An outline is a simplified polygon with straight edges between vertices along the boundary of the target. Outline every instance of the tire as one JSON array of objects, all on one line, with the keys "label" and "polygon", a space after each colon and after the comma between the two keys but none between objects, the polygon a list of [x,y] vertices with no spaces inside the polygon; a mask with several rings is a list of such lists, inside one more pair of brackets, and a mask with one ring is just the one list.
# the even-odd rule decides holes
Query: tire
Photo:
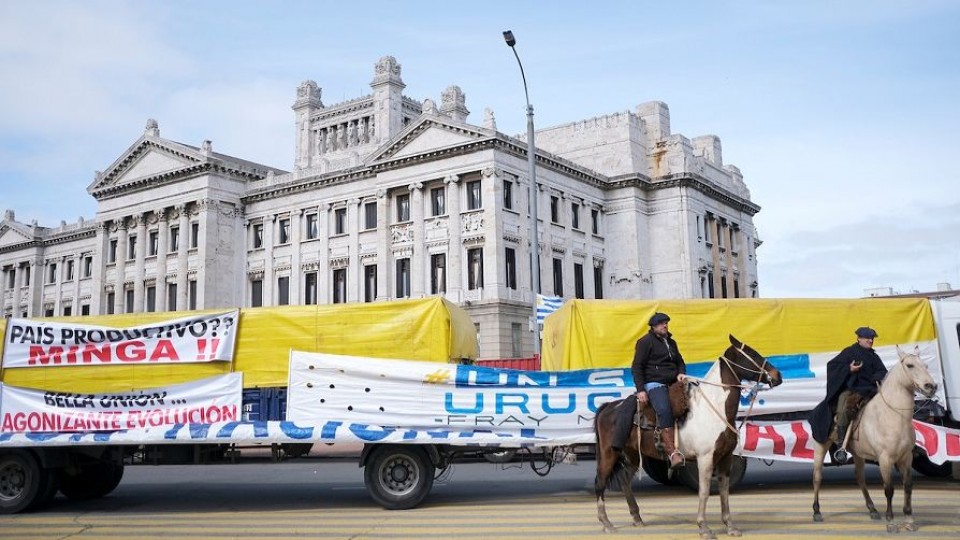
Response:
[{"label": "tire", "polygon": [[367,491],[376,502],[387,510],[401,510],[413,508],[420,504],[432,488],[435,474],[435,467],[424,450],[416,446],[394,445],[382,445],[373,450],[368,458],[364,470],[364,478]]},{"label": "tire", "polygon": [[513,460],[517,453],[517,449],[504,449],[494,452],[487,452],[483,454],[485,460],[491,463],[507,463]]},{"label": "tire", "polygon": [[113,491],[119,484],[123,476],[124,469],[122,464],[107,462],[90,462],[82,465],[70,475],[65,470],[61,476],[59,490],[69,500],[89,500],[102,497]]},{"label": "tire", "polygon": [[[697,462],[692,461],[678,470],[676,475],[680,483],[686,486],[693,491],[699,491],[699,472]],[[733,490],[742,480],[745,474],[747,462],[745,457],[734,455],[730,473],[730,489]],[[710,494],[715,495],[719,493],[719,486],[715,473],[711,479]]]},{"label": "tire", "polygon": [[40,476],[40,488],[34,501],[29,505],[28,510],[32,511],[44,508],[50,504],[54,498],[59,488],[59,479],[60,469],[41,469]]},{"label": "tire", "polygon": [[49,487],[50,475],[46,474],[33,454],[27,451],[18,449],[11,449],[0,452],[0,513],[5,514],[19,513],[28,509],[36,502],[41,502]]},{"label": "tire", "polygon": [[914,454],[912,466],[915,471],[926,476],[942,478],[949,477],[952,473],[952,465],[949,461],[941,465],[934,464],[923,451],[919,451]]},{"label": "tire", "polygon": [[667,461],[649,457],[643,455],[642,460],[642,467],[647,476],[659,483],[665,485],[676,485],[676,474],[672,478],[669,474],[669,466]]}]

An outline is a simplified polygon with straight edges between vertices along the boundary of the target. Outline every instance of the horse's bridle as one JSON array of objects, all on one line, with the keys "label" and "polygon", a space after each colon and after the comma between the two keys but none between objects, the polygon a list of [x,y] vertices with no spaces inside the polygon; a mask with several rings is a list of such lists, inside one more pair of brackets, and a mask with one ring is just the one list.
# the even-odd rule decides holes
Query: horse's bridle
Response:
[{"label": "horse's bridle", "polygon": [[[749,355],[745,351],[746,345],[742,343],[740,347],[733,347],[739,354],[751,362],[757,369],[755,370],[742,366],[737,366],[748,372],[757,374],[761,376],[766,376],[768,381],[773,381],[769,371],[765,367],[767,364],[767,360],[764,356],[762,365],[758,365],[756,361]],[[724,354],[719,358],[726,362],[728,366],[733,371],[732,361]]]}]

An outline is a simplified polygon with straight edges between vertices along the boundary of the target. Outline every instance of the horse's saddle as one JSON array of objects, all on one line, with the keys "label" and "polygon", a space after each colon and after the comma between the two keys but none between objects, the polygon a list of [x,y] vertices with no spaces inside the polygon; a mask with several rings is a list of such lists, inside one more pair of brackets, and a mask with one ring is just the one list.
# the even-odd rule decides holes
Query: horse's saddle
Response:
[{"label": "horse's saddle", "polygon": [[[679,422],[684,419],[689,409],[689,401],[687,391],[687,383],[677,381],[668,386],[668,391],[671,408],[675,421]],[[652,406],[647,405],[638,409],[633,423],[638,426],[641,430],[651,430],[655,429],[657,424],[656,413]]]}]

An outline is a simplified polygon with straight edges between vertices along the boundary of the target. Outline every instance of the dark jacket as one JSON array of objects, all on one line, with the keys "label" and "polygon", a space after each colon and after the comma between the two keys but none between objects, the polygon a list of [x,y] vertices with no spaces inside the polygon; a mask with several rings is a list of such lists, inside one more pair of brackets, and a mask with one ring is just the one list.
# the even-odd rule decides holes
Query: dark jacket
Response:
[{"label": "dark jacket", "polygon": [[632,366],[632,374],[638,391],[644,390],[644,384],[650,382],[657,382],[668,384],[675,382],[679,374],[686,374],[686,365],[670,332],[664,339],[659,337],[651,330],[637,341],[635,347],[635,354]]},{"label": "dark jacket", "polygon": [[[873,349],[867,349],[855,343],[842,351],[827,364],[827,390],[825,399],[811,412],[809,420],[814,439],[821,443],[825,443],[829,436],[838,397],[845,390],[850,389],[867,398],[871,397],[876,391],[876,383],[883,380],[887,373],[887,369]],[[849,364],[857,359],[862,365],[857,373],[851,373]]]}]

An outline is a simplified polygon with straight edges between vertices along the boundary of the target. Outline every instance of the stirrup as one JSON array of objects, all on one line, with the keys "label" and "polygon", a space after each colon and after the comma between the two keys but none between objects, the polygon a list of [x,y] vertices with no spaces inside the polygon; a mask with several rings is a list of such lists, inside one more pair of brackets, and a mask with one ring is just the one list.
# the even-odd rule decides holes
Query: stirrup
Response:
[{"label": "stirrup", "polygon": [[834,452],[833,457],[835,461],[841,464],[848,463],[851,457],[850,453],[844,448],[840,447]]},{"label": "stirrup", "polygon": [[[678,469],[686,465],[686,460],[684,454],[678,450],[673,451],[667,458],[668,464],[670,469],[673,470]],[[682,458],[678,463],[674,464],[672,461],[673,455],[678,455]]]}]

